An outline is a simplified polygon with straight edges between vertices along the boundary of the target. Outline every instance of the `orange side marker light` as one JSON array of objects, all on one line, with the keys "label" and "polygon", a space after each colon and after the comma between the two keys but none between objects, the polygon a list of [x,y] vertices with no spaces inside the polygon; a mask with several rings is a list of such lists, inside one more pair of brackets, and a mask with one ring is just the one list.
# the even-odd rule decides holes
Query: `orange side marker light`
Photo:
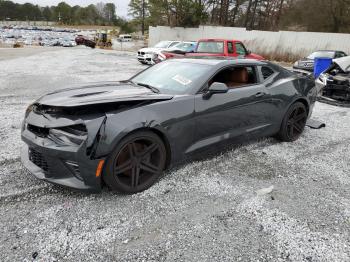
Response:
[{"label": "orange side marker light", "polygon": [[103,167],[105,160],[100,160],[97,167],[96,172],[96,177],[100,177],[100,176],[102,172]]}]

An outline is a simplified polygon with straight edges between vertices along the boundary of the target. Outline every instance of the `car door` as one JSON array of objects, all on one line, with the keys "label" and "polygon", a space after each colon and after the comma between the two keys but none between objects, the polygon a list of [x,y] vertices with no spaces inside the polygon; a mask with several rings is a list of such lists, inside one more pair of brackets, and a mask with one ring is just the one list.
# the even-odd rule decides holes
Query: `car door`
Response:
[{"label": "car door", "polygon": [[195,94],[195,115],[196,127],[193,145],[186,151],[194,151],[223,141],[237,138],[241,139],[243,137],[247,139],[262,136],[269,134],[271,125],[270,116],[276,108],[271,102],[272,100],[268,90],[264,84],[260,82],[256,67],[252,65],[252,69],[257,81],[253,83],[249,83],[239,88],[229,89],[227,93],[217,94],[212,95],[209,99],[203,99],[203,93]]}]

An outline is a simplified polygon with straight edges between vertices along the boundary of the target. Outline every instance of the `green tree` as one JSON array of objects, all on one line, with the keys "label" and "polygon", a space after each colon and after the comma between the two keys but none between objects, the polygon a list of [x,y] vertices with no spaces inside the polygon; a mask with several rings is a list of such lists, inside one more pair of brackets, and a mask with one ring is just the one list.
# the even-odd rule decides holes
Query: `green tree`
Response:
[{"label": "green tree", "polygon": [[130,15],[134,18],[134,22],[135,22],[141,25],[141,30],[143,36],[145,32],[146,20],[146,16],[150,15],[149,14],[148,8],[149,8],[147,0],[131,0],[129,4],[129,15]]},{"label": "green tree", "polygon": [[43,20],[50,21],[52,19],[53,15],[52,11],[50,7],[47,6],[43,8],[42,11],[42,17],[45,19]]},{"label": "green tree", "polygon": [[111,3],[106,3],[103,9],[104,17],[110,24],[114,24],[117,20],[116,13],[116,9],[115,4]]},{"label": "green tree", "polygon": [[54,15],[59,22],[67,24],[72,22],[71,10],[71,6],[64,2],[60,2],[55,8],[54,11]]}]

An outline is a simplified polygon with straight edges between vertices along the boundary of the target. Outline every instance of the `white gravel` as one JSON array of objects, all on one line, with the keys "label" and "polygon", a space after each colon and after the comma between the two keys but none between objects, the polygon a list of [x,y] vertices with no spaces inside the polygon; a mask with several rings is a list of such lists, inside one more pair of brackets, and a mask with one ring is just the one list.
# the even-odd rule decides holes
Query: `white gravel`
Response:
[{"label": "white gravel", "polygon": [[131,196],[112,194],[106,191],[97,195],[88,195],[69,191],[34,179],[25,172],[19,161],[20,135],[20,125],[27,105],[44,93],[81,82],[118,80],[125,79],[143,68],[130,53],[79,48],[72,48],[34,54],[30,56],[0,60],[0,69],[0,261],[73,261],[303,261],[350,261],[350,146],[350,109],[340,108],[318,103],[314,111],[314,118],[325,122],[327,127],[320,130],[307,129],[302,137],[294,143],[280,143],[271,138],[249,144],[210,159],[185,165],[167,173],[161,181],[147,191]]}]

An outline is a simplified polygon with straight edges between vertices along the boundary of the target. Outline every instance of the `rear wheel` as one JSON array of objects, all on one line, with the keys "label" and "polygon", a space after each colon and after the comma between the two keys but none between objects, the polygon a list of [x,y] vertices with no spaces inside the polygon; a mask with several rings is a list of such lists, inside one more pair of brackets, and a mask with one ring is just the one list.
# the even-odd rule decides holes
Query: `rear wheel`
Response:
[{"label": "rear wheel", "polygon": [[304,104],[300,102],[296,102],[290,107],[285,116],[282,123],[281,128],[277,136],[280,140],[288,142],[291,142],[297,140],[301,135],[305,127],[307,119],[307,112],[306,108]]},{"label": "rear wheel", "polygon": [[162,173],[165,167],[166,161],[166,150],[163,142],[157,135],[151,132],[146,132],[142,131],[130,135],[123,139],[110,156],[105,169],[104,180],[109,187],[113,190],[125,193],[134,193],[142,191],[148,188],[155,183]]}]

